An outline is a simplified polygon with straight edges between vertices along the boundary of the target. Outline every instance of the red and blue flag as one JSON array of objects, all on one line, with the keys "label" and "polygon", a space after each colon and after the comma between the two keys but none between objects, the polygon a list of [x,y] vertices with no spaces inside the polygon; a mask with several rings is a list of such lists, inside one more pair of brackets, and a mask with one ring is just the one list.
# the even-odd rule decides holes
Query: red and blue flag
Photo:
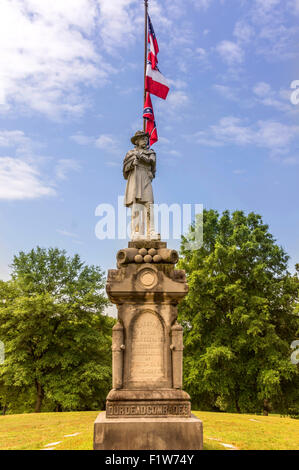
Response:
[{"label": "red and blue flag", "polygon": [[158,137],[156,125],[153,108],[151,98],[149,93],[147,91],[146,96],[146,98],[144,106],[144,110],[143,117],[146,121],[146,132],[148,132],[149,136],[149,145],[151,146],[156,142],[158,141]]},{"label": "red and blue flag", "polygon": [[149,49],[145,81],[145,90],[150,93],[162,99],[166,99],[169,91],[169,87],[168,83],[166,79],[161,73],[157,65],[158,61],[157,55],[159,51],[158,43],[156,37],[149,15],[148,16],[148,41],[150,45]]},{"label": "red and blue flag", "polygon": [[157,56],[159,52],[158,42],[157,41],[153,26],[150,18],[148,14],[148,42],[150,45],[148,57],[148,59],[151,63],[153,69],[155,68],[158,63],[158,59]]}]

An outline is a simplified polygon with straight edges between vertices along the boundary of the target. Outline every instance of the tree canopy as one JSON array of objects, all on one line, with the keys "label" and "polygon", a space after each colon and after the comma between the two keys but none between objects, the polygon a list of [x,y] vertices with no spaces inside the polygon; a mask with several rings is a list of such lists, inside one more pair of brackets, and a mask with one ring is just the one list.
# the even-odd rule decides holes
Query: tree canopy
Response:
[{"label": "tree canopy", "polygon": [[299,378],[298,367],[290,361],[291,352],[290,345],[299,335],[298,300],[298,273],[292,276],[287,269],[288,257],[283,248],[277,245],[267,226],[259,215],[252,213],[246,215],[241,211],[225,212],[220,216],[215,210],[205,210],[203,216],[203,244],[201,248],[192,251],[188,243],[192,238],[194,224],[182,241],[180,267],[186,271],[190,291],[179,308],[181,321],[185,330],[184,375],[186,387],[198,408],[244,412],[266,412],[271,408],[288,412],[298,404]]},{"label": "tree canopy", "polygon": [[85,265],[78,255],[71,257],[67,256],[65,251],[55,248],[43,249],[38,247],[27,253],[21,252],[14,258],[12,266],[12,279],[7,282],[0,281],[0,338],[5,346],[5,362],[0,368],[0,401],[6,407],[13,410],[18,402],[18,410],[30,411],[35,400],[34,410],[40,412],[43,402],[48,410],[96,409],[102,406],[110,386],[111,378],[111,328],[115,320],[103,315],[103,311],[108,302],[104,294],[104,275],[99,267]]}]

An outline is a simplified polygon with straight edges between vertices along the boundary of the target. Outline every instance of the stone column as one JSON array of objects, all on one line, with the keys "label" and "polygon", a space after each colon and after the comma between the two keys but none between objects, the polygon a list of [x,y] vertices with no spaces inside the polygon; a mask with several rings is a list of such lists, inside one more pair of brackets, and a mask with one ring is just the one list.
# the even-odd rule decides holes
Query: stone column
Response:
[{"label": "stone column", "polygon": [[170,347],[172,351],[172,360],[173,382],[173,387],[176,389],[182,389],[183,375],[183,327],[177,322],[171,327],[172,339],[172,343]]},{"label": "stone column", "polygon": [[118,322],[112,329],[112,365],[113,389],[121,389],[123,385],[123,352],[125,348],[124,344],[124,336],[122,323]]}]

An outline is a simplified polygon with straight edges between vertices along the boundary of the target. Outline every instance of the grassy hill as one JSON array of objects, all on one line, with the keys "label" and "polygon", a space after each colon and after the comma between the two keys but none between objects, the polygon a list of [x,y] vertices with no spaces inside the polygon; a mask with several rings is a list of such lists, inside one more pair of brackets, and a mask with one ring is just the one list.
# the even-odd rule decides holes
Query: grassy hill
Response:
[{"label": "grassy hill", "polygon": [[[98,412],[90,412],[48,413],[0,416],[0,450],[20,449],[33,450],[47,449],[66,450],[92,450],[93,442],[93,424]],[[299,420],[280,417],[276,415],[265,416],[202,412],[193,412],[203,421],[204,429],[204,449],[209,450],[231,450],[235,448],[242,450],[299,450]]]}]

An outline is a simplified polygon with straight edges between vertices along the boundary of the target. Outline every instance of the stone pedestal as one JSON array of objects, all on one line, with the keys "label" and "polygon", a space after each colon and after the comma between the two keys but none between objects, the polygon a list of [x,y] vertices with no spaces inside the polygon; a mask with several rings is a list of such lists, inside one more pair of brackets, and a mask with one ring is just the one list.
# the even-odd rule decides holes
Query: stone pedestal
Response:
[{"label": "stone pedestal", "polygon": [[177,321],[177,305],[188,292],[184,271],[174,269],[179,257],[176,251],[167,249],[167,243],[156,241],[129,242],[129,248],[118,251],[117,258],[118,270],[109,270],[106,289],[110,300],[118,306],[118,321],[112,332],[113,388],[107,396],[106,411],[98,416],[94,429],[94,449],[121,450],[194,450],[203,448],[202,422],[191,414],[190,396],[182,390],[183,330]]},{"label": "stone pedestal", "polygon": [[170,417],[166,418],[135,418],[125,419],[127,418],[109,419],[106,417],[105,412],[101,412],[98,416],[95,422],[94,433],[94,448],[97,450],[156,450],[202,450],[203,434],[202,422],[193,415],[189,418]]}]

